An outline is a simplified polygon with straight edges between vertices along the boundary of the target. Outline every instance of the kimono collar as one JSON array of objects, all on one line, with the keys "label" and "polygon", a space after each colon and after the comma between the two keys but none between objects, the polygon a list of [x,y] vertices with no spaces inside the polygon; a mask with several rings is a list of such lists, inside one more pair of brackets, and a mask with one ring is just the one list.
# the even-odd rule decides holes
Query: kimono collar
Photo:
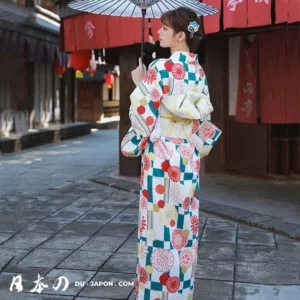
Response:
[{"label": "kimono collar", "polygon": [[173,53],[170,58],[173,61],[177,61],[184,62],[188,63],[194,61],[198,61],[198,54],[191,53],[182,51],[177,51]]}]

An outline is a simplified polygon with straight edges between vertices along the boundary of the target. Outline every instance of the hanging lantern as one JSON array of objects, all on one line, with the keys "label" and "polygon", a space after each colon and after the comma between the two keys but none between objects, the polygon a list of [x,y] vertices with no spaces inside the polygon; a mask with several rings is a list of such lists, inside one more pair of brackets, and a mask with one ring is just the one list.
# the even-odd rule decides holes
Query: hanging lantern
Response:
[{"label": "hanging lantern", "polygon": [[92,78],[96,72],[97,68],[97,64],[96,62],[94,50],[92,50],[92,54],[91,59],[89,64],[89,68],[86,70],[90,75]]},{"label": "hanging lantern", "polygon": [[82,72],[78,70],[77,70],[75,74],[75,77],[78,78],[83,79],[84,75],[83,76],[83,72]]},{"label": "hanging lantern", "polygon": [[89,69],[88,72],[91,77],[93,77],[96,72],[96,68],[95,70],[91,69]]},{"label": "hanging lantern", "polygon": [[105,83],[106,85],[109,89],[113,87],[112,86],[114,85],[114,75],[110,73],[107,73],[105,77]]},{"label": "hanging lantern", "polygon": [[70,63],[71,67],[77,71],[82,71],[86,70],[89,66],[90,59],[91,53],[90,55],[90,50],[84,50],[82,51],[72,52],[71,54]]},{"label": "hanging lantern", "polygon": [[64,73],[65,73],[66,69],[65,66],[60,66],[58,61],[56,58],[55,63],[55,73],[60,77],[58,78],[62,78]]}]

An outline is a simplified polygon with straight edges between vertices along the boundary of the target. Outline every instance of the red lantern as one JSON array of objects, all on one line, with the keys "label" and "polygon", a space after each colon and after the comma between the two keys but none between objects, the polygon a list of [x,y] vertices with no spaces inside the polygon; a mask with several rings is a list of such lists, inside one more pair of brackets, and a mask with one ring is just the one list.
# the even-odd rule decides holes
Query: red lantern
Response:
[{"label": "red lantern", "polygon": [[114,84],[114,75],[110,73],[107,73],[105,79],[106,86],[109,88],[113,88],[112,87]]},{"label": "red lantern", "polygon": [[70,64],[73,69],[77,70],[82,71],[86,70],[89,66],[90,58],[91,54],[90,50],[84,50],[82,51],[72,52],[71,55],[70,60]]},{"label": "red lantern", "polygon": [[92,78],[96,72],[95,68],[93,71],[93,69],[89,69],[88,72]]},{"label": "red lantern", "polygon": [[60,66],[58,61],[56,58],[55,63],[55,71],[57,75],[61,78],[63,74],[64,74],[66,69],[65,66]]}]

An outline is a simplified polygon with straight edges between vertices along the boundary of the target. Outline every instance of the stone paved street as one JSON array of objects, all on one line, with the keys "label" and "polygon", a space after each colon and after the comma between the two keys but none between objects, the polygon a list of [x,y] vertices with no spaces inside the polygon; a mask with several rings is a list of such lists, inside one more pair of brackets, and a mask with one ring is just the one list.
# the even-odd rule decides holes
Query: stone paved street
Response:
[{"label": "stone paved street", "polygon": [[[124,191],[111,186],[88,181],[95,173],[114,171],[118,154],[118,138],[116,130],[96,132],[91,136],[79,138],[54,145],[43,146],[20,153],[2,156],[0,164],[1,191],[0,200],[0,300],[59,300],[134,299],[132,283],[135,277],[135,267],[137,252],[138,195],[133,192]],[[300,300],[300,242],[260,229],[220,218],[200,211],[200,235],[199,260],[194,300]],[[23,292],[9,291],[13,276],[22,274],[23,282]],[[61,275],[67,277],[70,283],[69,287],[63,293],[62,286],[56,292],[52,286]],[[35,285],[39,273],[44,278],[43,283],[48,285],[41,294],[29,292]],[[113,286],[91,286],[92,282],[107,282],[112,280]],[[128,286],[119,286],[121,282]],[[81,284],[75,286],[75,281]]]}]

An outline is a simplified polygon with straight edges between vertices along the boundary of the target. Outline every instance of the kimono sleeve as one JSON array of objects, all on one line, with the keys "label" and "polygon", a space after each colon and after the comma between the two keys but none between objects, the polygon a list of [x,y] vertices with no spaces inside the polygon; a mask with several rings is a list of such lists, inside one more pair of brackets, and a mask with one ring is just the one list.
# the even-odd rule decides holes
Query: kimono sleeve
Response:
[{"label": "kimono sleeve", "polygon": [[131,104],[129,115],[131,123],[131,127],[123,139],[121,145],[121,151],[123,155],[133,157],[140,156],[144,149],[150,144],[149,138],[155,126],[156,120],[158,116],[161,99],[163,94],[162,89],[162,82],[160,73],[157,66],[159,64],[155,60],[150,66],[145,76],[139,85],[135,89],[130,96]]},{"label": "kimono sleeve", "polygon": [[[211,151],[213,147],[223,132],[216,126],[211,122],[211,116],[209,113],[205,118],[204,120],[198,120],[198,127],[192,139],[196,144],[198,147],[200,158],[202,158],[208,155]],[[211,102],[210,101],[210,97],[207,79],[203,71],[202,84],[200,88],[202,93],[207,97],[207,101]]]}]

